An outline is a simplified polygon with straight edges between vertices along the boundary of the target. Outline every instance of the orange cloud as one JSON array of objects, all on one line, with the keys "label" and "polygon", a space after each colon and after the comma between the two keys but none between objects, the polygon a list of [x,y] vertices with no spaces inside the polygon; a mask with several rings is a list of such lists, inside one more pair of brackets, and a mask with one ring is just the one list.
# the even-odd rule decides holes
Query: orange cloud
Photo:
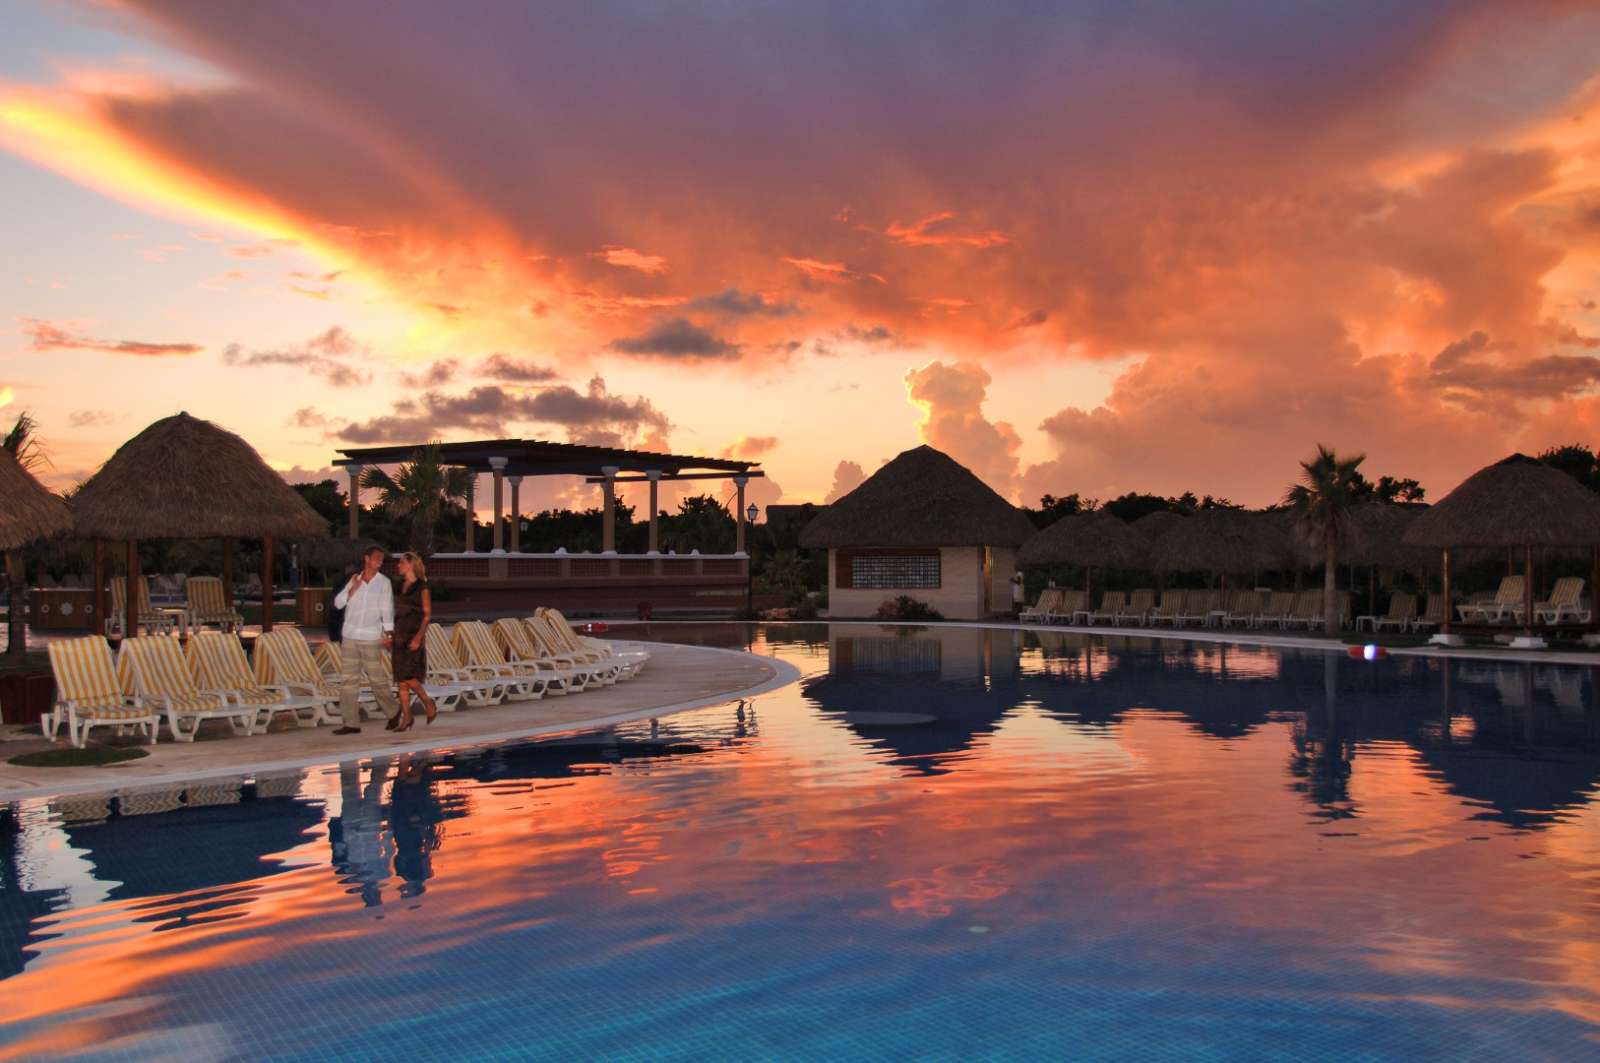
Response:
[{"label": "orange cloud", "polygon": [[30,338],[29,348],[36,352],[63,350],[80,350],[153,357],[193,355],[205,349],[202,345],[190,343],[158,343],[129,340],[109,340],[93,338],[71,330],[61,324],[29,318],[20,318],[20,331]]}]

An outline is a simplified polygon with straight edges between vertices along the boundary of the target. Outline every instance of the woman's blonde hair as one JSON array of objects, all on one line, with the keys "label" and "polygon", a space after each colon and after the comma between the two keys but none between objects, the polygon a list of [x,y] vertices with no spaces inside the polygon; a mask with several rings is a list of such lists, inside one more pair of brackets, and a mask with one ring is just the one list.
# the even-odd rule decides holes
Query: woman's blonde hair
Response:
[{"label": "woman's blonde hair", "polygon": [[420,582],[426,580],[426,567],[424,562],[420,555],[412,551],[408,551],[402,554],[402,558],[410,564],[416,579]]}]

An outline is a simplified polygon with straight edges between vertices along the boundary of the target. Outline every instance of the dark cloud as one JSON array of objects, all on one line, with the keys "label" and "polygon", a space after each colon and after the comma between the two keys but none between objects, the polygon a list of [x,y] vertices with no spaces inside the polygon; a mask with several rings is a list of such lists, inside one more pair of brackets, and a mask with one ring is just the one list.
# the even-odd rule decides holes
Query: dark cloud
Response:
[{"label": "dark cloud", "polygon": [[79,428],[111,424],[115,419],[114,415],[107,411],[101,410],[74,410],[69,413],[68,421],[71,427]]},{"label": "dark cloud", "polygon": [[481,360],[474,369],[476,375],[508,383],[532,384],[547,382],[556,379],[558,375],[555,370],[526,359],[519,359],[505,353],[497,352]]},{"label": "dark cloud", "polygon": [[32,318],[20,318],[21,332],[29,337],[31,350],[38,352],[65,350],[81,350],[151,357],[184,356],[198,353],[204,349],[201,345],[189,343],[156,343],[128,340],[108,340],[89,337],[60,324]]},{"label": "dark cloud", "polygon": [[615,339],[608,344],[609,349],[628,354],[687,360],[712,359],[733,359],[739,356],[741,348],[716,336],[708,330],[683,317],[673,317],[661,321],[640,335]]},{"label": "dark cloud", "polygon": [[1005,331],[1016,331],[1042,325],[1047,321],[1049,316],[1048,312],[1042,309],[1038,309],[1018,317],[1005,326]]},{"label": "dark cloud", "polygon": [[507,390],[495,385],[476,386],[458,395],[433,391],[399,401],[394,414],[344,426],[336,435],[344,441],[360,444],[424,440],[463,431],[489,437],[512,435],[514,424],[537,423],[566,428],[569,440],[583,442],[629,439],[642,435],[649,439],[664,439],[672,424],[648,399],[611,395],[602,378],[594,377],[583,392],[565,385],[531,393]]},{"label": "dark cloud", "polygon": [[300,368],[322,377],[331,385],[337,387],[355,387],[370,383],[372,378],[370,373],[349,364],[350,359],[368,357],[369,351],[340,326],[334,326],[304,342],[275,350],[247,350],[238,343],[229,344],[223,351],[223,361],[230,366],[249,367],[283,366]]},{"label": "dark cloud", "polygon": [[400,378],[401,383],[408,388],[436,388],[450,383],[455,377],[460,363],[455,359],[440,359],[431,363],[423,370],[413,373],[401,373]]},{"label": "dark cloud", "polygon": [[1444,347],[1430,362],[1430,381],[1454,402],[1478,409],[1504,409],[1506,400],[1554,400],[1578,396],[1600,384],[1600,359],[1593,356],[1552,354],[1521,358],[1514,348],[1493,343],[1483,331],[1477,331]]},{"label": "dark cloud", "polygon": [[759,317],[782,318],[798,314],[800,309],[795,303],[770,300],[757,292],[744,292],[735,287],[730,287],[720,292],[692,300],[688,304],[689,309],[716,313],[731,317]]},{"label": "dark cloud", "polygon": [[311,429],[326,427],[329,423],[327,416],[316,408],[307,406],[297,409],[290,417],[288,423],[295,427]]}]

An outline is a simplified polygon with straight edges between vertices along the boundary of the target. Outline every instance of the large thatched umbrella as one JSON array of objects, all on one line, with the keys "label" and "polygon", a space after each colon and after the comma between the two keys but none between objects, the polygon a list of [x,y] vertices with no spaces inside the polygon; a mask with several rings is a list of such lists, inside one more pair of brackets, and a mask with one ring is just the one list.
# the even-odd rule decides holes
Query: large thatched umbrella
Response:
[{"label": "large thatched umbrella", "polygon": [[1259,515],[1240,510],[1219,509],[1202,509],[1186,520],[1170,524],[1151,540],[1152,556],[1159,559],[1161,568],[1167,571],[1207,571],[1225,573],[1251,572],[1268,564],[1273,551],[1266,535],[1268,528]]},{"label": "large thatched umbrella", "polygon": [[1156,544],[1166,533],[1186,523],[1188,518],[1182,514],[1168,510],[1157,510],[1138,518],[1131,523],[1130,527],[1141,534],[1145,542],[1143,566],[1154,572],[1163,572],[1167,570],[1164,558],[1156,548]]},{"label": "large thatched umbrella", "polygon": [[282,538],[322,538],[328,534],[327,522],[238,436],[211,423],[182,413],[156,422],[124,444],[77,492],[73,505],[77,535],[95,540],[97,615],[103,615],[103,542],[126,541],[128,558],[127,633],[137,633],[138,540],[222,538],[224,546],[224,580],[231,594],[232,541],[237,538],[260,538],[263,542],[263,629],[271,628],[271,559],[274,540]]},{"label": "large thatched umbrella", "polygon": [[1102,510],[1065,516],[1034,535],[1019,551],[1018,563],[1025,566],[1059,564],[1082,565],[1086,571],[1086,590],[1090,590],[1088,571],[1096,567],[1125,568],[1141,567],[1147,546],[1143,537],[1123,521]]},{"label": "large thatched umbrella", "polygon": [[940,451],[925,445],[903,452],[811,521],[801,533],[799,544],[806,548],[988,546],[1019,547],[1035,533],[1033,525],[1023,514],[970,471]]},{"label": "large thatched umbrella", "polygon": [[28,543],[68,531],[72,525],[71,513],[64,501],[40,484],[21,464],[12,452],[0,447],[0,551],[5,553],[5,578],[9,588],[9,655],[20,656],[25,650],[25,608],[26,580],[17,550]]},{"label": "large thatched umbrella", "polygon": [[[1461,547],[1523,547],[1525,560],[1525,616],[1530,635],[1533,622],[1532,552],[1535,546],[1587,546],[1592,548],[1595,580],[1600,582],[1600,498],[1561,470],[1521,454],[1515,454],[1474,474],[1411,523],[1403,536],[1405,544],[1442,549],[1443,590],[1447,605],[1440,633],[1450,633],[1450,549]],[[1600,624],[1600,609],[1594,620]]]}]

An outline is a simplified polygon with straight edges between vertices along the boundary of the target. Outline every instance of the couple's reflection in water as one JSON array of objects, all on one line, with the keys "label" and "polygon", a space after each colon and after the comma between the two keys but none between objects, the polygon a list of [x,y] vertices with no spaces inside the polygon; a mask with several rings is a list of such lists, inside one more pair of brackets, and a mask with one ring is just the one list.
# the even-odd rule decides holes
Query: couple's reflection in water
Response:
[{"label": "couple's reflection in water", "polygon": [[367,765],[367,782],[362,784],[362,763],[351,762],[340,764],[341,814],[328,821],[333,870],[350,894],[358,895],[366,907],[380,907],[384,900],[384,890],[392,876],[399,879],[397,894],[400,899],[420,898],[433,874],[432,855],[442,842],[447,811],[436,790],[431,759],[404,755],[396,760],[374,760]]}]

